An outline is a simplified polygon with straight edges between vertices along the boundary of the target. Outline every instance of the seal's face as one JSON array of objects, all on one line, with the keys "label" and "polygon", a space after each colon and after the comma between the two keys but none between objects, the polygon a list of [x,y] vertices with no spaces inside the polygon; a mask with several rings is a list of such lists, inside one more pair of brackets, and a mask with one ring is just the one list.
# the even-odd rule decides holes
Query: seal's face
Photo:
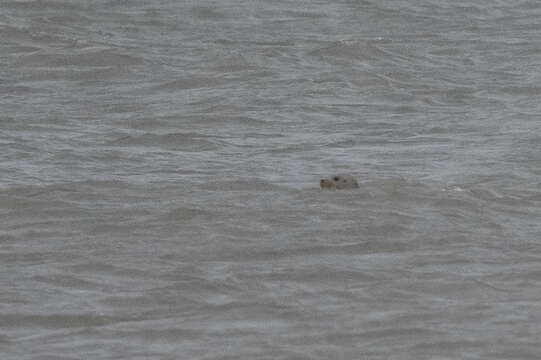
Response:
[{"label": "seal's face", "polygon": [[320,179],[320,187],[323,189],[351,189],[360,188],[357,182],[351,175],[343,174],[338,174],[326,179]]}]

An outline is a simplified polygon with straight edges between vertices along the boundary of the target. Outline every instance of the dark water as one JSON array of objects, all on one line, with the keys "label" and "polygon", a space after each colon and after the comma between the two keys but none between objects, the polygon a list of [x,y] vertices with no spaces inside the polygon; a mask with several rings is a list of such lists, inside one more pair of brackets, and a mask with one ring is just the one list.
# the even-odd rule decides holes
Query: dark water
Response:
[{"label": "dark water", "polygon": [[[537,1],[201,1],[4,1],[0,2],[0,359],[6,359],[486,359],[538,359],[541,352],[541,85],[541,3]],[[354,174],[362,187],[355,191],[320,191],[319,179],[337,172]]]}]

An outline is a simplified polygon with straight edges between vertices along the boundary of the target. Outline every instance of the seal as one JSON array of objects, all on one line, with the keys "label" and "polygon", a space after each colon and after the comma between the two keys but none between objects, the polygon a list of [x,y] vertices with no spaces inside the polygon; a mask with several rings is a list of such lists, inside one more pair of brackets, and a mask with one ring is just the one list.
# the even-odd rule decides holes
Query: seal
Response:
[{"label": "seal", "polygon": [[353,176],[346,174],[338,174],[333,176],[326,179],[320,179],[320,185],[321,189],[351,189],[360,188],[358,183]]}]

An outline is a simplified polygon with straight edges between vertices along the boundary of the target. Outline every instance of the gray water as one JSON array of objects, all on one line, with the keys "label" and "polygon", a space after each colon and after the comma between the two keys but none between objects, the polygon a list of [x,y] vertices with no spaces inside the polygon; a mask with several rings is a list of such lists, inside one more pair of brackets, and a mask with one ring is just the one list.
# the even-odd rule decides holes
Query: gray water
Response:
[{"label": "gray water", "polygon": [[[540,359],[541,349],[541,1],[372,0],[358,1],[242,1],[2,0],[0,12],[0,359],[383,359],[387,360]],[[338,172],[354,174],[361,186],[359,190],[321,191],[318,180]]]}]

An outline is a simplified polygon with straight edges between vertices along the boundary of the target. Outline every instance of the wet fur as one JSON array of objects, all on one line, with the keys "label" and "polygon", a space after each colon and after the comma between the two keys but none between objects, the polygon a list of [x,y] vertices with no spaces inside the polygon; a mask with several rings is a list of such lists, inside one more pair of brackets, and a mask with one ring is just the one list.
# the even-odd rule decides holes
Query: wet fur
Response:
[{"label": "wet fur", "polygon": [[320,187],[323,189],[354,189],[359,188],[358,182],[351,175],[345,174],[338,174],[333,176],[326,179],[320,179]]}]

